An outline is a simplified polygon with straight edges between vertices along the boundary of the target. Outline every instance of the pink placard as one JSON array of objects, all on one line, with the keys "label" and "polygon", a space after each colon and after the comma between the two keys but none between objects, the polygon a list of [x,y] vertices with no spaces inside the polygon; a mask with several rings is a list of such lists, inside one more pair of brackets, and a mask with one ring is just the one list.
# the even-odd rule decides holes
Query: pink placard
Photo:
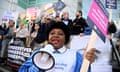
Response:
[{"label": "pink placard", "polygon": [[35,7],[33,8],[28,8],[27,11],[27,17],[29,18],[30,17],[32,19],[36,19],[37,15],[37,8]]},{"label": "pink placard", "polygon": [[102,10],[94,0],[93,0],[92,5],[91,7],[88,15],[89,17],[100,30],[103,34],[105,37],[107,35],[108,21],[107,17],[105,15]]}]

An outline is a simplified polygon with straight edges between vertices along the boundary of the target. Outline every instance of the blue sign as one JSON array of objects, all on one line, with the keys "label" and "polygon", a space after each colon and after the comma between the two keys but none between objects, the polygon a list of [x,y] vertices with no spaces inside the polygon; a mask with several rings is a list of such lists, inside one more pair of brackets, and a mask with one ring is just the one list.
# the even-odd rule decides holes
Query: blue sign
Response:
[{"label": "blue sign", "polygon": [[6,11],[3,16],[3,18],[8,19],[12,19],[13,21],[14,17],[14,13],[10,11]]},{"label": "blue sign", "polygon": [[65,6],[64,2],[63,2],[60,0],[58,2],[53,5],[53,6],[56,12],[57,11],[61,11]]},{"label": "blue sign", "polygon": [[106,8],[115,9],[117,9],[117,0],[106,0]]}]

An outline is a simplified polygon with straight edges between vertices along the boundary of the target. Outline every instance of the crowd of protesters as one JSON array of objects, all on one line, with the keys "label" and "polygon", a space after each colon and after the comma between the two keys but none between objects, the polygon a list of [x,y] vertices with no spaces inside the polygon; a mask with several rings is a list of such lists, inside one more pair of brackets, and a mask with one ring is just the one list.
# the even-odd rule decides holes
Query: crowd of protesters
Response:
[{"label": "crowd of protesters", "polygon": [[[9,20],[8,24],[3,23],[2,25],[1,23],[0,30],[0,63],[6,63],[7,59],[7,49],[9,44],[12,43],[12,39],[13,41],[18,40],[20,40],[22,42],[21,45],[27,47],[31,47],[34,51],[34,49],[39,48],[45,45],[47,39],[46,38],[46,31],[48,28],[52,23],[53,22],[64,22],[64,24],[68,26],[71,35],[78,35],[83,36],[92,34],[91,33],[91,29],[88,25],[86,21],[82,16],[82,11],[77,11],[76,14],[76,18],[72,20],[72,19],[69,18],[69,13],[67,12],[63,12],[62,16],[57,15],[56,17],[47,16],[43,16],[40,21],[36,22],[37,21],[29,21],[28,24],[25,24],[21,19],[19,26],[15,27],[15,21],[11,20]],[[115,33],[116,31],[116,27],[112,24],[110,24],[108,30],[108,34]]]},{"label": "crowd of protesters", "polygon": [[3,23],[2,25],[1,23],[0,29],[1,33],[0,31],[1,34],[0,39],[1,37],[0,44],[0,56],[1,54],[0,58],[1,62],[6,60],[7,56],[7,48],[11,41],[12,40],[21,40],[23,42],[23,46],[27,46],[30,41],[30,47],[36,48],[37,47],[44,45],[43,43],[46,41],[46,31],[48,27],[53,23],[51,22],[64,22],[64,24],[66,24],[69,28],[72,36],[73,35],[84,34],[86,26],[87,28],[88,26],[85,19],[82,16],[82,11],[77,11],[76,14],[76,18],[74,20],[70,19],[69,18],[69,13],[67,12],[63,12],[62,16],[57,15],[57,16],[53,18],[54,17],[48,16],[43,16],[40,21],[36,22],[35,21],[31,21],[27,24],[25,24],[23,20],[21,20],[19,26],[15,27],[15,21],[11,20],[9,20],[8,24]]}]

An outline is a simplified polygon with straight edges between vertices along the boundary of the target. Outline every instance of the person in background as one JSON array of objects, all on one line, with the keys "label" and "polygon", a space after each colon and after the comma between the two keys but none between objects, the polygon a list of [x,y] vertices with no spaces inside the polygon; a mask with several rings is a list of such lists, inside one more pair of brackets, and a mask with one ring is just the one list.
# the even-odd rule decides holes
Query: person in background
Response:
[{"label": "person in background", "polygon": [[7,52],[8,48],[7,50],[8,46],[8,45],[10,41],[15,35],[15,25],[14,27],[15,23],[13,20],[9,20],[8,25],[7,29],[6,27],[5,35],[3,37],[2,47],[1,54],[0,54],[4,64],[5,61],[6,63],[7,57]]},{"label": "person in background", "polygon": [[64,24],[68,25],[68,26],[72,24],[72,20],[70,19],[69,18],[69,13],[67,12],[63,12],[62,22],[64,22]]},{"label": "person in background", "polygon": [[[54,23],[48,28],[47,33],[47,38],[48,42],[52,44],[54,47],[51,51],[53,56],[55,59],[55,66],[51,69],[46,72],[79,72],[81,68],[82,62],[83,59],[85,58],[90,61],[91,64],[94,60],[95,56],[95,49],[93,48],[88,51],[85,52],[82,58],[82,55],[80,53],[65,47],[65,45],[69,42],[70,38],[70,34],[69,29],[63,22],[56,22]],[[32,57],[37,51],[34,51],[27,61],[20,67],[19,72],[40,72],[40,69],[39,69],[33,64]],[[90,72],[90,68],[89,71]]]},{"label": "person in background", "polygon": [[[2,47],[2,43],[3,39],[4,31],[1,25],[0,26],[0,52],[1,54]],[[2,63],[3,62],[1,56],[0,59],[0,63]]]},{"label": "person in background", "polygon": [[30,34],[31,36],[30,35],[31,39],[31,44],[32,48],[39,48],[43,46],[41,45],[45,40],[45,33],[43,32],[43,28],[42,28],[40,23],[35,23],[35,26],[34,24],[33,29]]},{"label": "person in background", "polygon": [[42,16],[41,24],[44,30],[45,33],[48,27],[49,27],[52,20],[49,16],[44,16],[43,18]]},{"label": "person in background", "polygon": [[88,26],[85,19],[82,17],[82,11],[77,11],[76,13],[76,17],[73,21],[73,34],[79,34],[84,35],[84,33],[85,27],[89,27]]},{"label": "person in background", "polygon": [[1,25],[2,29],[6,32],[7,27],[6,24],[7,23],[2,23]]},{"label": "person in background", "polygon": [[68,27],[71,33],[72,29],[72,21],[73,20],[69,19],[69,13],[67,12],[63,12],[63,16],[61,20],[62,20],[63,23],[64,21],[64,25],[65,23]]},{"label": "person in background", "polygon": [[33,31],[34,29],[35,24],[35,20],[31,20],[29,24],[29,31]]},{"label": "person in background", "polygon": [[2,45],[3,38],[4,32],[4,30],[0,24],[0,51],[1,53]]},{"label": "person in background", "polygon": [[57,22],[61,22],[61,18],[58,16],[56,16],[54,21]]},{"label": "person in background", "polygon": [[4,36],[7,32],[7,28],[6,23],[2,23],[1,25],[1,29],[0,30],[2,30],[4,32]]},{"label": "person in background", "polygon": [[111,39],[113,35],[111,34],[114,34],[117,30],[117,29],[114,22],[113,21],[109,21],[111,22],[108,22],[108,38]]},{"label": "person in background", "polygon": [[[115,54],[118,52],[119,54],[120,48],[119,50],[119,45],[116,44],[119,43],[119,38],[118,40],[116,39],[115,41],[114,36],[114,35],[117,31],[117,29],[114,22],[112,20],[108,22],[108,29],[107,38],[109,39],[111,46],[111,56],[110,61],[111,65],[114,61],[115,64],[115,60],[118,61],[115,59],[118,59]],[[114,45],[116,46],[113,46]],[[113,70],[114,70],[114,69],[113,68]]]},{"label": "person in background", "polygon": [[[41,21],[41,26],[42,28],[44,33],[46,34],[47,30],[51,25],[54,21],[51,16],[44,16]],[[46,40],[46,36],[45,34],[45,38]],[[45,44],[47,43],[46,41]]]},{"label": "person in background", "polygon": [[21,21],[19,25],[19,26],[16,31],[16,35],[15,39],[21,39],[19,40],[23,41],[24,44],[26,44],[26,38],[29,34],[28,30],[29,29],[25,28],[25,25],[23,21]]},{"label": "person in background", "polygon": [[0,26],[0,51],[1,53],[2,46],[3,36],[5,35],[6,31],[6,24],[4,23],[3,22]]}]

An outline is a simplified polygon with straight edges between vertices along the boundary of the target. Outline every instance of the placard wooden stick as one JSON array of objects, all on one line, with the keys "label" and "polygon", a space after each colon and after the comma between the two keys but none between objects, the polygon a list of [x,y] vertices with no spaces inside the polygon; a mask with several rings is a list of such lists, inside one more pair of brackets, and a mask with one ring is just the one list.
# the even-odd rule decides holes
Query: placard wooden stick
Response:
[{"label": "placard wooden stick", "polygon": [[112,9],[109,9],[109,20],[111,23],[112,19]]},{"label": "placard wooden stick", "polygon": [[[87,51],[94,47],[94,43],[95,45],[97,35],[95,31],[93,30],[92,29],[92,33],[90,37],[90,38],[86,51]],[[88,72],[88,70],[90,63],[87,59],[84,58],[83,61],[80,71],[81,72]]]}]

